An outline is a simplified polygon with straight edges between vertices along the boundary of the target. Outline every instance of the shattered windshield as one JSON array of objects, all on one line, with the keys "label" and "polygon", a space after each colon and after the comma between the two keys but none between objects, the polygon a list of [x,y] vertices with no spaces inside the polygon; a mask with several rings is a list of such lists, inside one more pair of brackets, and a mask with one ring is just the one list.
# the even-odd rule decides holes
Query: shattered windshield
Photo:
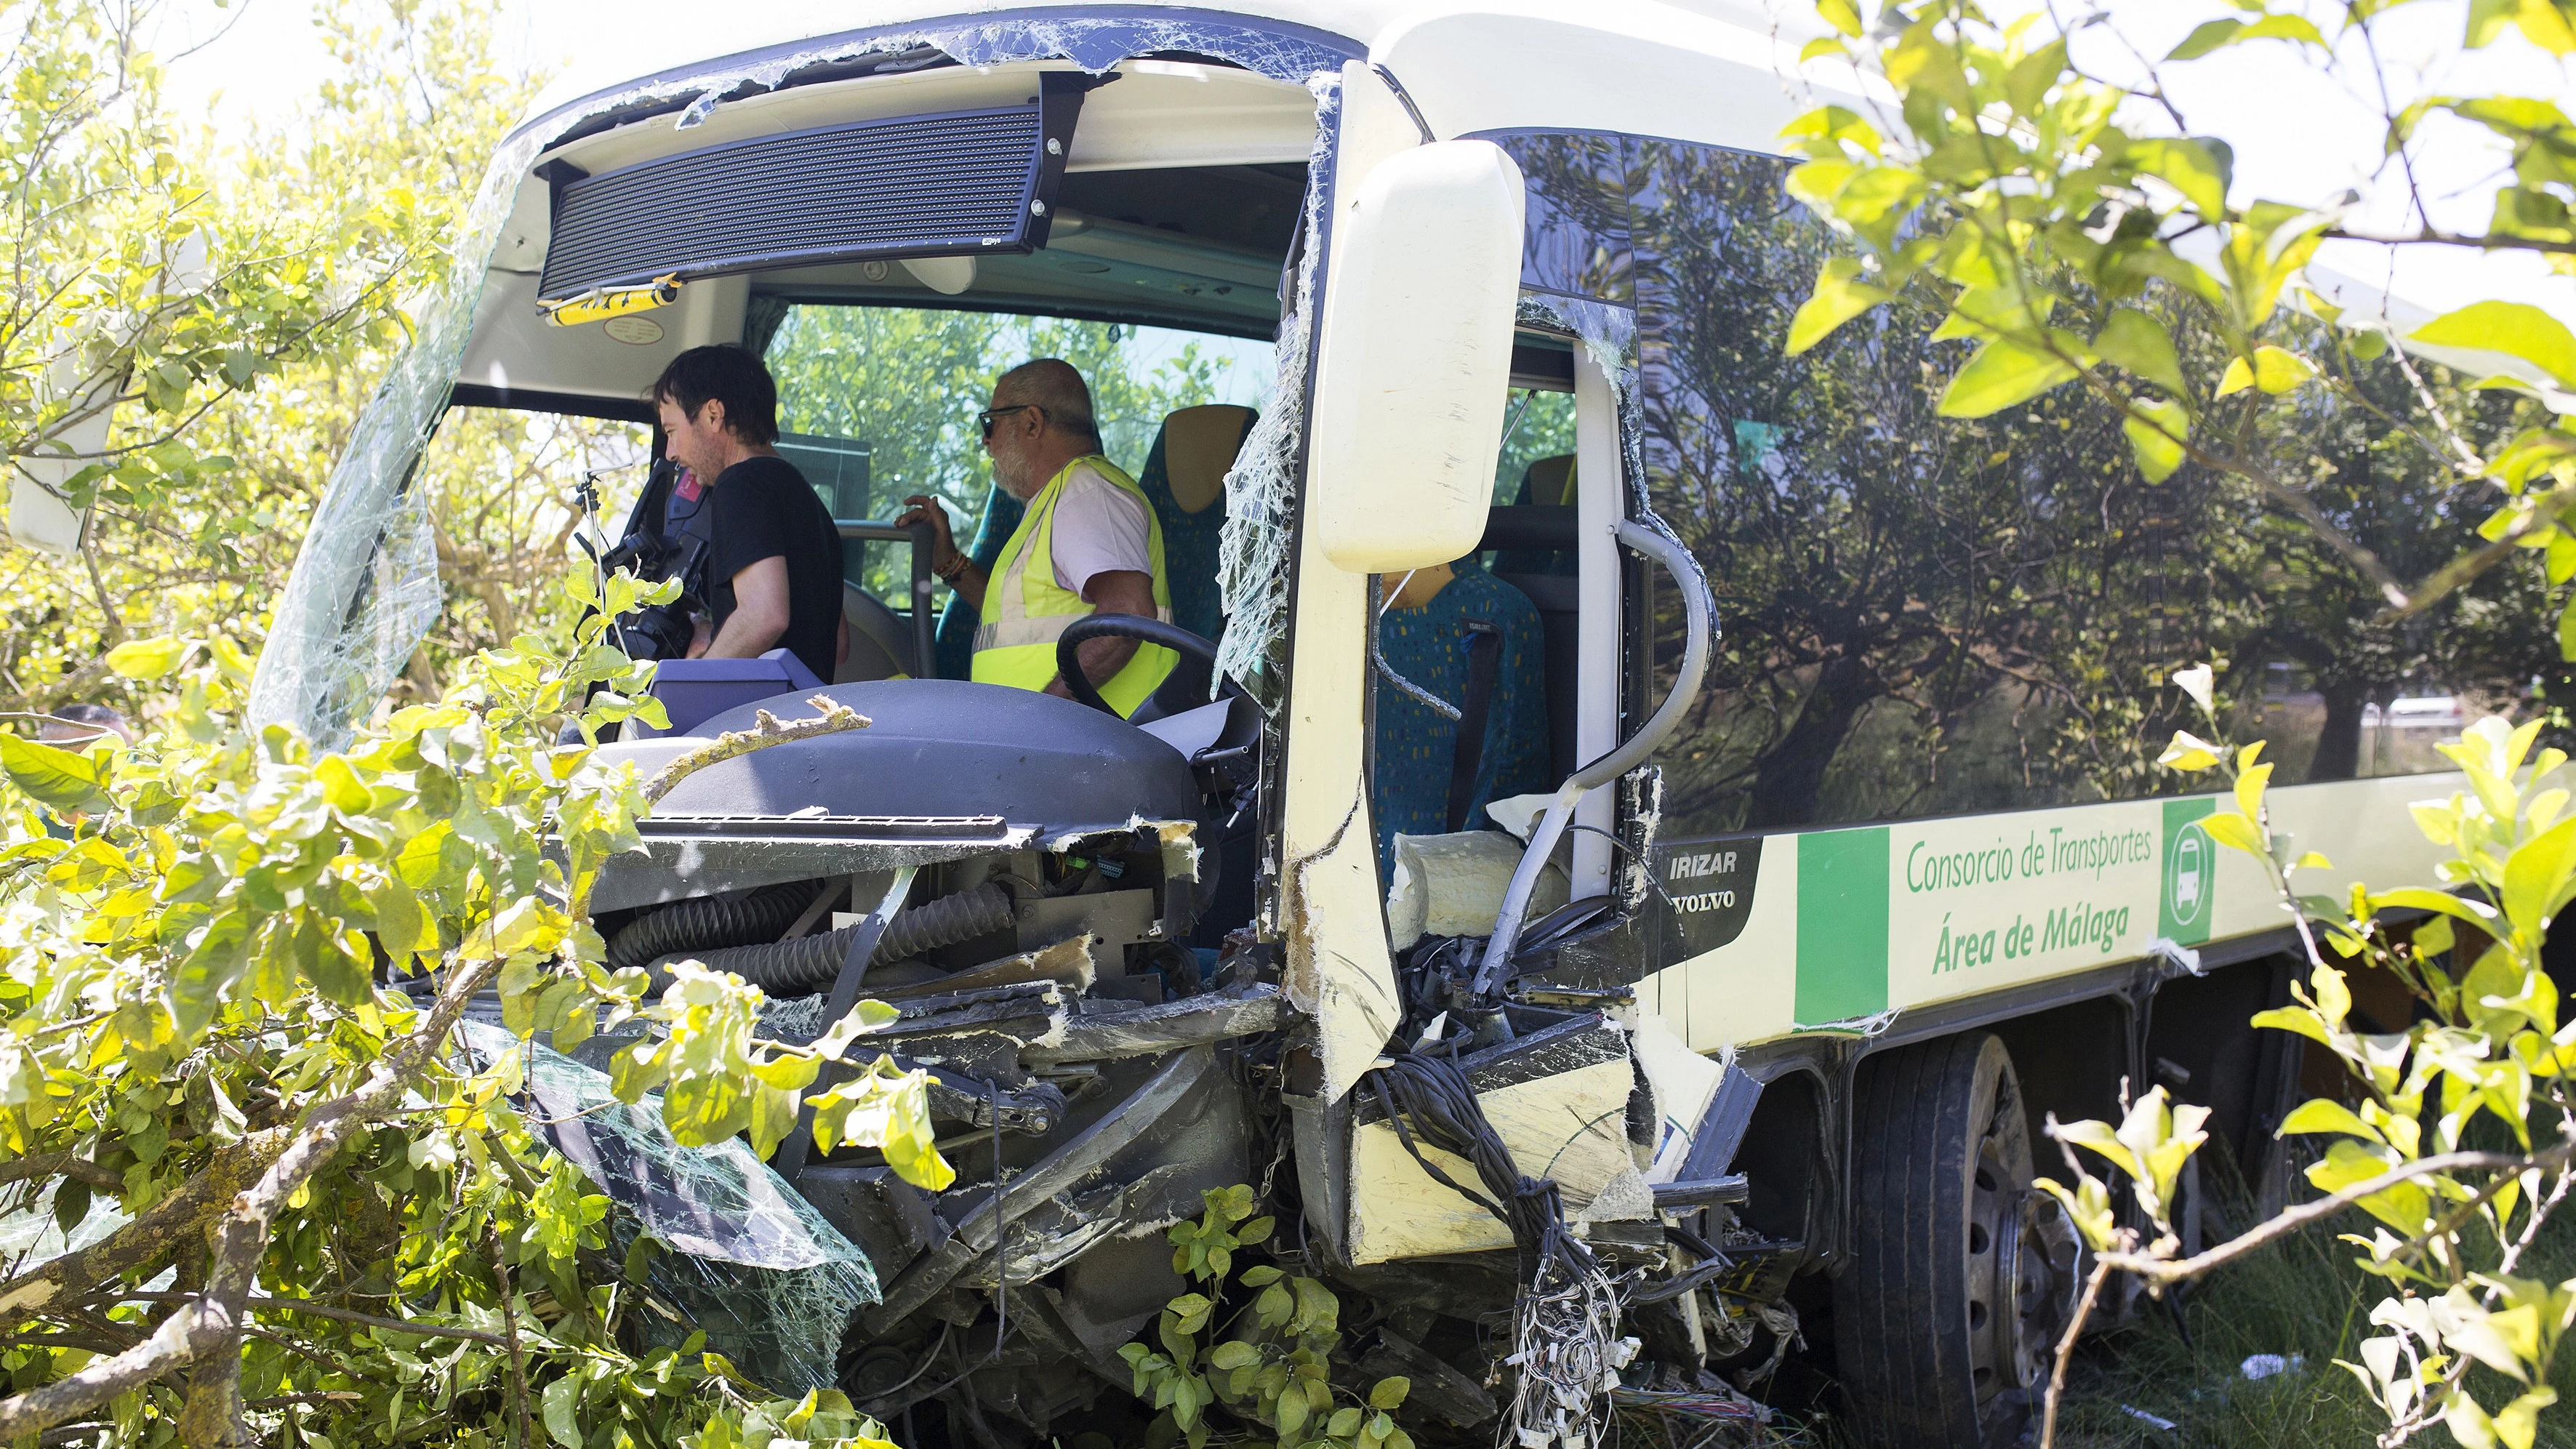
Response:
[{"label": "shattered windshield", "polygon": [[[516,133],[493,159],[445,284],[416,311],[418,338],[391,369],[344,445],[286,589],[278,596],[248,705],[252,720],[293,725],[327,749],[346,741],[352,722],[382,698],[439,617],[443,603],[432,498],[412,484],[421,449],[447,405],[484,291],[486,272],[529,169],[547,148],[575,131],[616,123],[694,125],[738,88],[769,90],[819,72],[842,74],[863,57],[885,55],[887,67],[923,49],[978,67],[1062,57],[1098,74],[1132,57],[1171,53],[1202,56],[1315,90],[1328,138],[1335,78],[1351,50],[1328,36],[1295,28],[1179,14],[1166,17],[1023,17],[930,22],[847,33],[589,96]],[[1230,488],[1229,520],[1260,515],[1226,544],[1228,600],[1253,616],[1241,642],[1229,641],[1229,659],[1246,667],[1267,651],[1285,589],[1273,536],[1284,536],[1286,473],[1301,428],[1291,409],[1273,408],[1245,448],[1245,465]],[[1302,379],[1304,346],[1300,328],[1292,327],[1270,374]],[[1302,304],[1310,289],[1311,249],[1290,300]]]}]

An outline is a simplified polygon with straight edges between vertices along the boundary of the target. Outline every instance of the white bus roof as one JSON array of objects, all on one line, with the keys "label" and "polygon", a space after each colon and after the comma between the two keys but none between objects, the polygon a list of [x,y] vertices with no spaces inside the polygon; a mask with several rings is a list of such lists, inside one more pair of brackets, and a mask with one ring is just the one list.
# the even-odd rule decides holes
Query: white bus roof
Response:
[{"label": "white bus roof", "polygon": [[1244,0],[1208,5],[1031,5],[952,0],[879,0],[855,5],[816,0],[741,0],[723,7],[724,49],[710,52],[699,29],[620,36],[581,56],[541,94],[524,129],[587,109],[586,102],[639,87],[685,95],[696,76],[739,71],[768,55],[824,51],[846,36],[853,50],[882,48],[885,30],[918,25],[927,33],[1004,20],[1030,25],[1091,19],[1154,23],[1276,21],[1338,39],[1394,73],[1441,137],[1517,128],[1611,131],[1777,152],[1777,130],[1804,107],[1783,78],[1796,72],[1796,49],[1809,35],[1777,25],[1754,0],[1592,0],[1578,8],[1556,0],[1495,0],[1495,4],[1403,3],[1399,0]]}]

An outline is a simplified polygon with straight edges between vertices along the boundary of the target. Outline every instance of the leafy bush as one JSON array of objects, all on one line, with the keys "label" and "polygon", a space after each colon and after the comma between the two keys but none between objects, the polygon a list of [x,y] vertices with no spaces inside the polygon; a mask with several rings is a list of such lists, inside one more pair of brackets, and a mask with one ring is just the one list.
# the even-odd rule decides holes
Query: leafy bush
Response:
[{"label": "leafy bush", "polygon": [[[882,1146],[905,1177],[935,1188],[953,1174],[930,1143],[923,1076],[842,1052],[892,1011],[870,1002],[809,1047],[783,1048],[751,1036],[762,997],[736,978],[688,969],[654,1002],[641,971],[607,972],[586,901],[608,858],[639,843],[635,820],[682,775],[717,758],[866,722],[844,709],[711,742],[648,780],[556,735],[567,715],[585,732],[659,705],[633,696],[649,671],[601,643],[595,613],[560,658],[532,647],[480,656],[445,701],[390,711],[343,753],[317,754],[285,729],[246,730],[228,716],[247,671],[230,646],[151,641],[119,650],[122,668],[178,687],[170,730],[128,750],[109,740],[80,751],[0,735],[9,792],[0,862],[1,1179],[42,1200],[79,1245],[2,1280],[12,1396],[0,1401],[0,1436],[70,1425],[114,1426],[121,1442],[202,1444],[433,1431],[456,1443],[533,1442],[535,1422],[562,1445],[733,1443],[765,1423],[771,1436],[864,1439],[875,1433],[833,1399],[780,1404],[716,1355],[627,1352],[620,1330],[647,1295],[641,1257],[607,1258],[603,1199],[542,1145],[510,1104],[526,1066],[518,1050],[476,1071],[451,1036],[473,996],[496,989],[507,1025],[569,1047],[598,1028],[636,1022],[653,1033],[617,1057],[622,1097],[661,1089],[663,1118],[683,1143],[708,1144],[749,1127],[765,1151],[796,1116],[827,1058],[858,1070],[816,1097],[819,1143]],[[622,576],[596,602],[622,612],[646,594]]]},{"label": "leafy bush", "polygon": [[1250,1303],[1228,1302],[1227,1281],[1237,1250],[1267,1242],[1275,1226],[1271,1216],[1252,1216],[1256,1201],[1249,1186],[1204,1191],[1205,1212],[1199,1221],[1171,1227],[1174,1269],[1204,1287],[1172,1299],[1159,1317],[1154,1343],[1130,1343],[1119,1351],[1134,1373],[1136,1396],[1161,1412],[1148,1435],[1149,1447],[1180,1440],[1197,1449],[1211,1440],[1211,1408],[1274,1436],[1279,1449],[1412,1449],[1413,1439],[1392,1417],[1410,1390],[1409,1380],[1399,1376],[1378,1380],[1362,1402],[1341,1403],[1330,1377],[1330,1356],[1339,1341],[1339,1300],[1322,1282],[1267,1264],[1251,1265],[1232,1277],[1236,1287],[1252,1291]]}]

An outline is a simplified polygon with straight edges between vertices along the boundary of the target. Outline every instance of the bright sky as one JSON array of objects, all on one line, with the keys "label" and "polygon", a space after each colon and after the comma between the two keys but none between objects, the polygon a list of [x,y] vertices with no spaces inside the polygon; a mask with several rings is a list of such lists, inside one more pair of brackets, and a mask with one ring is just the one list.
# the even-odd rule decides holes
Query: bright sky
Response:
[{"label": "bright sky", "polygon": [[[2379,161],[2380,97],[2348,93],[2297,59],[2286,42],[2241,46],[2181,68],[2172,98],[2195,133],[2226,138],[2235,146],[2237,195],[2321,205],[2349,186],[2365,187]],[[326,60],[311,27],[312,0],[235,0],[220,10],[209,0],[182,0],[158,49],[167,56],[202,41],[203,47],[171,67],[181,114],[201,111],[229,131],[249,119],[290,120]],[[709,31],[709,52],[727,49],[716,21],[726,6],[690,0],[507,0],[500,46],[505,59],[533,69],[558,71],[578,53],[586,71],[620,74],[652,68],[675,32]],[[2432,57],[2457,48],[2469,0],[2421,0],[2388,13],[2380,24],[2382,69],[2397,107],[2425,93],[2511,93],[2553,97],[2576,107],[2572,74],[2516,37],[2432,70]],[[2490,296],[2533,302],[2576,324],[2576,279],[2548,275],[2536,262],[2490,259],[2454,249],[2414,248],[2395,259],[2394,292],[2436,313]],[[2113,26],[2088,29],[2077,57],[2113,79],[2135,70],[2115,30],[2145,54],[2163,55],[2203,20],[2236,13],[2221,0],[2113,0]],[[2454,232],[2484,229],[2484,188],[2505,162],[2501,151],[2465,143],[2465,127],[2437,125],[2426,190],[2436,220]],[[2318,261],[2376,288],[2393,280],[2389,249],[2336,243]],[[1803,0],[1767,0],[1789,29],[1813,26]],[[2404,218],[2385,206],[2364,220],[2393,230]],[[2059,12],[2072,15],[2082,0],[2059,0]]]}]

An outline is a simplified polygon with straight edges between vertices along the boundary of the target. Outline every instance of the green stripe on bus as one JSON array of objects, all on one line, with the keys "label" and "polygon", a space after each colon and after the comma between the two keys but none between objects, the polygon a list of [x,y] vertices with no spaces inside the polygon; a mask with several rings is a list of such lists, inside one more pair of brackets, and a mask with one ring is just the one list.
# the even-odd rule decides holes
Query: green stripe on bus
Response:
[{"label": "green stripe on bus", "polygon": [[1794,1017],[1797,1024],[1811,1026],[1878,1014],[1888,1005],[1889,833],[1885,826],[1867,829],[1805,833],[1798,836],[1796,987]]}]

